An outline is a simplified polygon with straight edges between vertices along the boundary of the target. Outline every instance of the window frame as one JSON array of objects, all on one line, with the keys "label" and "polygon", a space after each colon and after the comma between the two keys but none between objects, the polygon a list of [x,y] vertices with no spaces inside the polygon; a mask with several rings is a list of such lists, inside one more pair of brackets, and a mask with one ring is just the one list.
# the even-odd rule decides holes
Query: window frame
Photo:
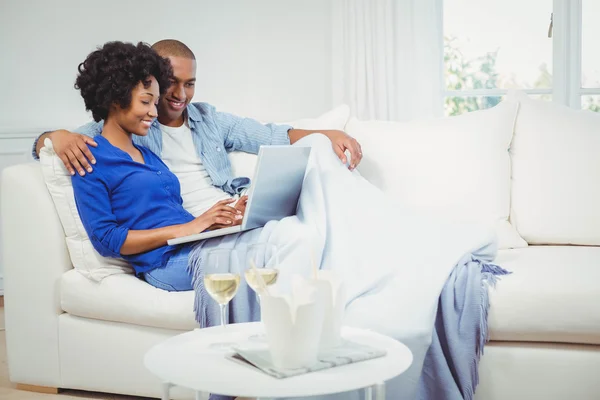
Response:
[{"label": "window frame", "polygon": [[[582,69],[582,0],[553,0],[553,12],[552,16],[553,24],[552,36],[553,44],[553,61],[552,71],[553,81],[552,88],[542,89],[519,89],[530,95],[538,95],[551,94],[553,102],[566,105],[581,110],[582,97],[588,95],[600,95],[600,87],[594,88],[583,88],[581,83]],[[444,87],[442,91],[442,105],[448,97],[472,97],[503,96],[509,93],[512,89],[485,89],[463,90],[449,90]],[[442,57],[441,73],[444,74],[445,70]],[[551,16],[547,16],[549,23]],[[442,27],[442,37],[444,31]]]}]

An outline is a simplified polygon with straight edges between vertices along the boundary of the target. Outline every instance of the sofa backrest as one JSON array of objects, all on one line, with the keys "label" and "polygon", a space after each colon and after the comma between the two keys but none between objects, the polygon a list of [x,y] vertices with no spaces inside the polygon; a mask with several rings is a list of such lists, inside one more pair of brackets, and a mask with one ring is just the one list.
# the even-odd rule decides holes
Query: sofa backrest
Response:
[{"label": "sofa backrest", "polygon": [[513,95],[520,103],[514,135],[510,151],[512,164],[512,201],[511,220],[524,239],[531,244],[559,244],[600,245],[600,115],[589,111],[576,110],[549,102],[531,99],[520,92]]},{"label": "sofa backrest", "polygon": [[497,232],[500,248],[524,247],[528,244],[522,240],[509,222],[510,206],[510,160],[508,152],[518,107],[517,102],[504,102],[493,108],[453,117],[405,122],[362,121],[350,120],[346,127],[346,132],[355,137],[362,145],[364,157],[358,169],[365,178],[398,201],[425,212],[457,220],[474,221],[485,224]]},{"label": "sofa backrest", "polygon": [[[344,129],[359,140],[363,148],[364,158],[359,170],[367,179],[397,199],[422,209],[452,217],[486,222],[498,232],[501,248],[521,247],[528,245],[521,237],[531,244],[567,244],[600,245],[600,115],[585,111],[577,111],[517,94],[492,109],[455,117],[406,123],[347,120],[349,111],[346,106],[339,107],[316,119],[297,121],[294,126],[306,129]],[[80,221],[75,220],[76,206],[68,201],[73,189],[66,186],[53,194],[64,199],[55,207],[46,188],[39,164],[23,164],[5,170],[4,181],[9,182],[3,191],[3,213],[4,245],[8,260],[15,252],[9,243],[24,242],[34,253],[42,244],[48,257],[62,265],[69,255],[64,245],[64,237],[68,238],[71,260],[84,259],[96,262],[99,270],[87,275],[97,280],[108,274],[131,271],[119,261],[104,260],[92,249],[82,247],[87,238]],[[234,174],[248,176],[253,174],[256,156],[243,153],[231,153]],[[71,180],[56,156],[47,166],[55,177],[45,177],[59,186]],[[11,209],[21,203],[29,210],[20,210],[18,215]],[[38,238],[38,232],[46,232],[47,238]],[[28,234],[26,229],[35,229],[35,234]],[[33,198],[36,206],[27,206]]]},{"label": "sofa backrest", "polygon": [[542,100],[535,100],[520,92],[513,92],[504,101],[491,109],[473,112],[459,116],[429,120],[417,120],[406,123],[350,120],[345,130],[361,142],[365,156],[359,170],[367,179],[398,200],[425,211],[465,220],[475,220],[496,226],[500,248],[520,247],[528,244],[559,244],[600,245],[600,114],[573,109]]}]

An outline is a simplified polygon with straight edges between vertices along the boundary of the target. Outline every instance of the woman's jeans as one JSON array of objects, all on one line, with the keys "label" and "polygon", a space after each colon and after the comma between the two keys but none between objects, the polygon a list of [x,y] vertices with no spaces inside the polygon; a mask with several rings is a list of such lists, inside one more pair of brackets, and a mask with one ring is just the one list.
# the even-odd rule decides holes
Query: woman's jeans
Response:
[{"label": "woman's jeans", "polygon": [[155,287],[168,291],[185,291],[192,290],[192,278],[188,271],[188,262],[189,254],[193,247],[191,243],[183,246],[172,254],[165,265],[145,273],[143,273],[143,277],[147,283]]}]

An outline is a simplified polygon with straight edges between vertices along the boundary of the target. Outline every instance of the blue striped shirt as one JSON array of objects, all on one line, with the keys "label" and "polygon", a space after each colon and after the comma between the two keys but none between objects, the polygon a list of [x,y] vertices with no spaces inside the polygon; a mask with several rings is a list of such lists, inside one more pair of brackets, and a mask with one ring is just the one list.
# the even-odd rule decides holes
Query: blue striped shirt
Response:
[{"label": "blue striped shirt", "polygon": [[[231,114],[216,111],[215,107],[206,103],[192,103],[187,106],[187,121],[192,133],[193,140],[198,154],[211,178],[213,185],[232,195],[237,194],[250,185],[250,179],[246,177],[233,177],[230,162],[226,152],[240,151],[257,154],[261,145],[283,145],[290,144],[288,132],[292,127],[288,125],[264,124],[252,119],[239,117]],[[151,150],[160,157],[162,153],[162,132],[156,119],[151,126],[147,136],[141,136],[133,135],[134,142]],[[78,133],[93,137],[101,133],[103,126],[102,122],[91,122],[75,130]],[[34,142],[34,157],[36,144]]]},{"label": "blue striped shirt", "polygon": [[137,146],[144,158],[144,163],[135,162],[127,153],[114,146],[102,136],[94,137],[99,147],[91,147],[90,150],[99,163],[93,173],[82,176],[75,174],[72,181],[77,208],[83,224],[94,248],[103,256],[122,258],[130,262],[138,275],[164,265],[176,247],[172,246],[164,246],[134,255],[121,255],[121,249],[130,230],[146,230],[187,223],[195,218],[183,208],[178,179],[156,155],[142,146]]}]

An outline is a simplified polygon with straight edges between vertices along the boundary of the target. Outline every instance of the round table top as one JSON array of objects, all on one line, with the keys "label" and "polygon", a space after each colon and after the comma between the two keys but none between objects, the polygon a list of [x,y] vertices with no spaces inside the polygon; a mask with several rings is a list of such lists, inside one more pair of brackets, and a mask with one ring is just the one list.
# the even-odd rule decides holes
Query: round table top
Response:
[{"label": "round table top", "polygon": [[413,361],[412,353],[404,344],[387,336],[366,330],[346,327],[342,328],[342,338],[384,349],[388,352],[382,357],[283,379],[274,378],[255,368],[227,359],[226,352],[209,348],[210,344],[221,342],[244,343],[250,336],[265,332],[262,323],[242,323],[194,330],[168,339],[149,350],[144,358],[145,366],[154,374],[166,382],[200,392],[206,392],[232,396],[265,397],[294,397],[322,395],[344,392],[368,387],[395,377],[406,371]]}]

